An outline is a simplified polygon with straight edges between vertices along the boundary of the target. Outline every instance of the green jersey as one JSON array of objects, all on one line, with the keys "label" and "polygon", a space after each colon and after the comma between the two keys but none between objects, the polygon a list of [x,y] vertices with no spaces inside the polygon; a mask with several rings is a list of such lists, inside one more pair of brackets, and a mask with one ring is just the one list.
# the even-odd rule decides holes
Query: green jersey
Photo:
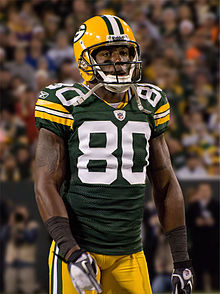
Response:
[{"label": "green jersey", "polygon": [[41,92],[36,105],[35,115],[37,127],[48,129],[64,139],[68,149],[68,174],[62,196],[69,216],[72,232],[79,245],[89,251],[101,254],[114,255],[132,254],[141,250],[141,223],[143,214],[146,173],[148,162],[150,139],[162,134],[166,130],[169,119],[169,105],[165,93],[159,88],[150,84],[143,84],[137,85],[137,91],[144,108],[148,110],[149,114],[144,113],[139,110],[135,97],[129,89],[125,96],[125,101],[115,108],[93,93],[85,101],[81,98],[90,90],[83,84],[76,83],[74,84],[56,84],[48,86]]}]

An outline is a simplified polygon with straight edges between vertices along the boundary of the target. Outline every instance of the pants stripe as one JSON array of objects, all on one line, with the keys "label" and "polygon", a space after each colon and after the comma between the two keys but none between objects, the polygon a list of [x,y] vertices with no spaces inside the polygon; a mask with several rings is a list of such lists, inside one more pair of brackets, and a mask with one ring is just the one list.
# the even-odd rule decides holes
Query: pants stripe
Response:
[{"label": "pants stripe", "polygon": [[[53,270],[52,274],[53,276],[53,289],[52,294],[56,294],[58,293],[57,290],[57,281],[58,283],[57,276],[57,259],[58,259],[56,255],[54,255]],[[55,250],[54,250],[57,255],[59,251],[59,250],[58,246],[55,246]]]},{"label": "pants stripe", "polygon": [[[50,274],[49,287],[49,294],[53,294],[53,276],[54,262],[54,258],[55,256],[52,252],[52,256],[51,258],[51,254],[50,252],[49,263]],[[50,250],[53,252],[55,249],[55,244],[56,243],[52,244],[53,248],[52,249],[52,246]],[[52,258],[52,262],[51,260]]]},{"label": "pants stripe", "polygon": [[[63,293],[62,282],[62,260],[58,258],[57,261],[57,278],[58,276],[57,284],[57,288],[58,292],[56,293],[61,294]],[[58,251],[58,254],[60,254],[60,251]]]}]

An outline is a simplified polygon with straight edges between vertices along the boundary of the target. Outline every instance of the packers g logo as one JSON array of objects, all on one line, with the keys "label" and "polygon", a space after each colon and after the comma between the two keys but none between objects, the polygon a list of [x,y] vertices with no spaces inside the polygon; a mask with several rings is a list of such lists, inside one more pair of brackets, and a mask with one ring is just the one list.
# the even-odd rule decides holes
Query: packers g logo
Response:
[{"label": "packers g logo", "polygon": [[78,41],[83,36],[86,31],[86,26],[87,25],[83,24],[79,27],[79,29],[76,33],[74,37],[74,43]]}]

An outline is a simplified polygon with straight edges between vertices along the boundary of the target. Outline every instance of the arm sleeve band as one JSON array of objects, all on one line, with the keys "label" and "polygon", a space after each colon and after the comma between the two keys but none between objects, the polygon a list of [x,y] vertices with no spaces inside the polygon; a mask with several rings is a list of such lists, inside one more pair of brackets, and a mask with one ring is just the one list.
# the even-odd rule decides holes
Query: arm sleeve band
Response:
[{"label": "arm sleeve band", "polygon": [[171,249],[171,253],[173,258],[174,263],[185,261],[190,259],[189,258],[187,248],[187,237],[186,226],[182,226],[167,232],[165,234],[168,241]]},{"label": "arm sleeve band", "polygon": [[47,230],[52,238],[58,246],[60,250],[63,257],[65,257],[65,256],[70,249],[76,245],[77,245],[77,243],[72,234],[69,223],[69,219],[67,218],[62,217],[58,216],[54,216],[56,217],[49,218],[45,223]]}]

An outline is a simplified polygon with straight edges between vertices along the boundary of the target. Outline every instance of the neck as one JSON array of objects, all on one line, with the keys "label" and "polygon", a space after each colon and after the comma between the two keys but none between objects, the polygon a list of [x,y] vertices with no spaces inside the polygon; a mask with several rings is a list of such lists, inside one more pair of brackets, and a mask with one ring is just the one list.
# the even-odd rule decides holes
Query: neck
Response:
[{"label": "neck", "polygon": [[[109,91],[103,86],[101,87],[95,91],[95,95],[96,94],[100,97],[107,102],[111,103],[115,103],[123,101],[126,92],[122,93],[116,93]],[[98,84],[96,83],[90,83],[89,81],[88,85],[90,89],[91,89]]]}]

